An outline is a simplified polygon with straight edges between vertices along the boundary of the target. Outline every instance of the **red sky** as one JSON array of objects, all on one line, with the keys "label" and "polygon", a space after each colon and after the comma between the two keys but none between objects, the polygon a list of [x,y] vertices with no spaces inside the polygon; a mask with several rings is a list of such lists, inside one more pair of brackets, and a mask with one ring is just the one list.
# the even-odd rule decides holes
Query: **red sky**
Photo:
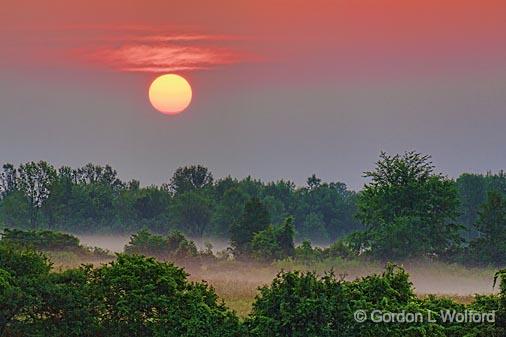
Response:
[{"label": "red sky", "polygon": [[[395,152],[414,149],[432,154],[445,172],[455,176],[463,170],[482,171],[506,168],[503,126],[506,122],[506,0],[202,0],[3,0],[0,9],[0,154],[7,162],[46,159],[57,163],[78,165],[87,161],[111,163],[127,176],[144,178],[146,182],[160,183],[169,169],[184,164],[200,162],[209,165],[218,175],[253,175],[268,179],[289,178],[301,182],[314,172],[326,179],[341,179],[355,187],[362,184],[361,174],[376,158],[380,150]],[[188,111],[172,120],[154,112],[146,98],[146,89],[156,72],[177,71],[188,77],[194,88],[194,100]]]},{"label": "red sky", "polygon": [[[203,59],[207,54],[215,60],[209,63],[234,63],[254,59],[281,64],[288,74],[298,68],[310,69],[323,74],[349,72],[379,73],[425,71],[459,68],[502,66],[506,57],[506,3],[502,0],[408,0],[323,0],[303,1],[299,0],[249,1],[224,0],[218,1],[175,1],[156,0],[150,1],[130,0],[124,1],[74,0],[70,6],[68,1],[56,0],[39,1],[9,0],[3,6],[1,17],[2,32],[7,58],[14,62],[24,58],[34,61],[34,52],[39,60],[50,61],[60,56],[69,58],[65,48],[90,48],[75,57],[82,60],[89,52],[96,61],[96,55],[102,55],[106,64],[120,52],[116,49],[120,47],[128,51],[141,45],[132,37],[141,36],[195,34],[211,36],[233,36],[244,41],[226,42],[194,41],[188,45]],[[116,69],[137,69],[138,67],[120,67]]]}]

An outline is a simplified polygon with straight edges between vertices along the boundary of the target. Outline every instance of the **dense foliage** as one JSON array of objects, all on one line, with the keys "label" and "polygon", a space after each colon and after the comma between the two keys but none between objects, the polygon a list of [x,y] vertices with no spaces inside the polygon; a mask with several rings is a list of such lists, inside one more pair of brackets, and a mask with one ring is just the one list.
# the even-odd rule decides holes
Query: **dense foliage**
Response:
[{"label": "dense foliage", "polygon": [[480,208],[475,226],[478,236],[470,241],[469,245],[465,250],[464,257],[467,263],[482,264],[488,264],[503,265],[506,261],[506,198],[500,193],[493,191],[488,194],[487,200]]},{"label": "dense foliage", "polygon": [[17,229],[5,229],[3,233],[1,233],[1,238],[2,242],[10,244],[10,245],[27,247],[39,250],[74,251],[80,249],[80,243],[78,238],[72,235],[46,230],[33,230],[25,231]]},{"label": "dense foliage", "polygon": [[[15,167],[7,163],[0,174],[0,222],[7,228],[28,230],[33,247],[41,249],[47,240],[55,246],[75,245],[70,237],[59,233],[57,238],[43,228],[73,233],[110,232],[138,233],[128,248],[133,252],[157,256],[192,255],[196,248],[183,244],[183,248],[167,248],[167,234],[177,245],[183,234],[199,240],[204,236],[229,239],[234,258],[255,258],[266,261],[290,257],[319,258],[329,253],[312,248],[307,241],[295,252],[292,242],[309,240],[312,244],[334,244],[334,254],[342,257],[363,256],[385,260],[400,260],[416,258],[442,259],[469,264],[506,266],[506,201],[506,176],[502,171],[497,174],[462,174],[455,181],[436,172],[429,156],[414,152],[394,155],[382,153],[374,169],[363,176],[368,179],[361,192],[350,192],[343,183],[324,183],[314,175],[308,178],[306,186],[298,187],[288,181],[265,183],[248,177],[240,180],[227,177],[216,180],[208,169],[202,166],[190,166],[177,169],[165,185],[142,187],[138,181],[123,182],[110,166],[87,165],[77,169],[66,167],[56,168],[45,162],[31,162]],[[286,227],[285,219],[293,218],[290,228]],[[16,230],[7,233],[15,241]]]},{"label": "dense foliage", "polygon": [[374,171],[366,172],[365,176],[371,179],[359,196],[357,217],[366,225],[366,231],[354,237],[358,250],[363,251],[380,258],[391,258],[400,259],[413,256],[442,256],[460,245],[460,226],[456,224],[457,213],[459,203],[454,181],[434,172],[434,168],[429,157],[413,152],[408,152],[403,155],[396,155],[392,156],[382,153]]},{"label": "dense foliage", "polygon": [[[415,295],[407,274],[402,269],[390,264],[382,275],[372,275],[352,281],[339,280],[331,273],[321,276],[311,272],[282,272],[267,286],[261,288],[248,318],[242,321],[222,304],[213,289],[203,283],[190,283],[184,270],[171,264],[136,255],[118,255],[116,260],[100,267],[85,266],[60,272],[52,271],[49,261],[41,254],[2,243],[0,247],[0,337],[28,336],[51,337],[93,336],[116,337],[136,336],[177,337],[203,336],[210,337],[283,337],[287,336],[298,337],[364,337],[402,336],[413,337],[502,337],[506,331],[506,272],[499,272],[497,276],[501,282],[500,295],[476,296],[471,304],[459,304],[448,298],[429,296],[420,299]],[[440,313],[446,311],[460,313],[475,312],[488,314],[495,311],[495,322],[445,322]],[[372,321],[373,309],[383,313],[417,313],[425,317],[422,321],[384,323]],[[355,313],[360,310],[366,314],[365,321],[358,321]],[[428,320],[429,314],[433,321]]]},{"label": "dense foliage", "polygon": [[53,337],[90,336],[122,337],[129,336],[146,337],[153,336],[162,337],[207,336],[212,337],[241,336],[242,328],[237,317],[220,303],[214,291],[204,283],[190,283],[184,271],[174,265],[139,256],[119,255],[116,261],[95,269],[85,266],[60,273],[50,272],[50,266],[44,257],[30,251],[20,251],[0,244],[0,336],[49,336]]},{"label": "dense foliage", "polygon": [[266,229],[255,233],[251,241],[251,248],[253,257],[255,257],[260,260],[267,261],[281,260],[282,259],[293,256],[295,251],[294,242],[294,231],[293,218],[288,217],[282,225],[276,226],[269,225]]},{"label": "dense foliage", "polygon": [[59,252],[72,253],[82,257],[85,256],[98,258],[111,257],[111,254],[106,250],[96,247],[88,247],[81,245],[80,240],[76,237],[72,235],[64,233],[46,230],[32,230],[6,229],[0,233],[0,243],[8,245],[12,247],[19,247],[25,249],[33,249],[42,252]]},{"label": "dense foliage", "polygon": [[132,236],[129,242],[125,247],[124,251],[128,254],[133,254],[151,256],[163,259],[180,259],[196,257],[199,253],[194,242],[189,240],[179,231],[174,231],[165,236],[153,234],[146,230],[142,230]]},{"label": "dense foliage", "polygon": [[136,180],[128,182],[120,180],[115,170],[109,166],[88,165],[75,169],[68,167],[55,168],[45,161],[23,164],[17,167],[7,163],[0,174],[0,221],[7,227],[12,228],[57,230],[75,233],[92,232],[119,232],[130,233],[146,228],[154,232],[165,234],[176,228],[193,237],[210,236],[229,238],[231,226],[238,222],[248,201],[254,198],[265,204],[273,225],[281,224],[288,216],[293,216],[297,238],[328,242],[360,228],[359,222],[354,218],[356,193],[349,191],[343,183],[323,183],[316,177],[309,178],[307,186],[297,188],[292,182],[284,181],[265,183],[248,177],[240,180],[227,177],[216,181],[206,167],[190,166],[177,169],[166,185],[141,187]]},{"label": "dense foliage", "polygon": [[[456,303],[450,299],[432,296],[422,299],[415,296],[407,274],[403,270],[390,265],[382,275],[372,275],[353,281],[345,281],[335,278],[332,273],[319,277],[313,273],[288,272],[279,274],[272,284],[261,289],[253,306],[253,310],[246,324],[252,336],[273,337],[289,336],[296,337],[332,337],[336,336],[351,337],[381,337],[385,336],[430,337],[452,337],[503,336],[504,330],[500,323],[468,323],[444,322],[440,312],[445,311],[462,313],[468,310],[482,313],[501,312],[505,309],[498,303],[505,297],[503,292],[500,297],[488,296],[477,296],[472,304],[466,305]],[[378,310],[382,313],[418,313],[423,319],[412,322],[381,322],[373,321],[373,310]],[[365,314],[364,321],[358,321],[355,314],[358,310]]]}]

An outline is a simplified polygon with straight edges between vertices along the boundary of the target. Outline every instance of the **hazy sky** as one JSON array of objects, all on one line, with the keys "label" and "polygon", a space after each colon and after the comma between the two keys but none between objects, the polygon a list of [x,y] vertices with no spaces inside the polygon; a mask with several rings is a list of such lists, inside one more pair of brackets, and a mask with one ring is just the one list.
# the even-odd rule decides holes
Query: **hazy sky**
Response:
[{"label": "hazy sky", "polygon": [[[81,0],[5,0],[0,11],[0,161],[17,163],[32,160],[47,160],[56,165],[79,166],[88,162],[112,164],[124,179],[138,178],[145,184],[165,182],[178,166],[196,163],[208,166],[217,178],[226,175],[241,177],[248,175],[268,180],[289,179],[301,184],[314,172],[325,180],[342,181],[357,190],[363,183],[362,172],[371,168],[381,150],[393,153],[412,149],[430,154],[441,171],[451,176],[467,171],[476,172],[506,168],[506,2],[502,0],[257,0],[253,1]],[[195,96],[188,110],[177,116],[162,115],[152,108],[147,97],[148,85],[158,74],[174,72],[189,78]]]}]

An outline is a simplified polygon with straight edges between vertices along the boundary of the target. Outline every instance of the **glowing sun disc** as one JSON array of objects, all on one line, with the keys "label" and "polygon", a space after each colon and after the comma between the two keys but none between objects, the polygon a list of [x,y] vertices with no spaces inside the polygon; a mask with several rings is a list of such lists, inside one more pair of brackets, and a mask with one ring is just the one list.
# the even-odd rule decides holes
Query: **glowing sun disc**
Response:
[{"label": "glowing sun disc", "polygon": [[188,81],[180,75],[172,74],[166,74],[158,77],[151,83],[149,90],[149,99],[154,108],[163,113],[170,115],[177,114],[185,110],[191,102],[192,98],[192,89]]}]

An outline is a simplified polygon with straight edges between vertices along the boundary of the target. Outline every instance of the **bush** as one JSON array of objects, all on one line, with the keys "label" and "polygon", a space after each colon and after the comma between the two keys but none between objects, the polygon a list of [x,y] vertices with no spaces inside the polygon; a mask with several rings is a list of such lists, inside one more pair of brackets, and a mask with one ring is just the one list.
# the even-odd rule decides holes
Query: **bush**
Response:
[{"label": "bush", "polygon": [[2,242],[17,246],[26,247],[44,251],[76,251],[81,249],[80,243],[78,238],[68,234],[46,230],[29,230],[27,231],[15,229],[5,229],[1,235],[2,237]]},{"label": "bush", "polygon": [[197,336],[220,337],[235,337],[244,336],[244,332],[237,316],[219,302],[216,293],[204,283],[192,283],[187,280],[187,274],[181,269],[170,264],[139,256],[119,255],[115,261],[96,269],[89,266],[68,270],[62,273],[50,273],[50,266],[45,258],[37,253],[29,251],[21,251],[10,247],[0,246],[0,336],[75,337],[105,336],[110,337],[190,337]]},{"label": "bush", "polygon": [[131,237],[129,243],[125,247],[125,253],[132,254],[136,254],[155,257],[163,259],[181,259],[194,257],[198,256],[198,251],[194,242],[187,239],[180,231],[174,231],[165,237],[153,234],[146,230],[142,230]]},{"label": "bush", "polygon": [[288,272],[279,274],[269,287],[262,287],[253,305],[252,313],[246,324],[253,336],[291,336],[296,337],[317,336],[321,337],[332,336],[339,336],[336,323],[344,320],[342,302],[343,304],[343,288],[340,282],[335,280],[332,274],[319,278],[313,273]]},{"label": "bush", "polygon": [[293,256],[295,251],[293,239],[295,234],[295,229],[293,223],[293,218],[290,217],[286,219],[284,224],[280,226],[275,226],[269,225],[266,229],[255,234],[251,243],[251,250],[254,257],[262,261],[272,261],[282,259],[288,257]]},{"label": "bush", "polygon": [[[429,312],[436,313],[446,309],[461,312],[472,310],[484,312],[501,309],[500,300],[495,296],[480,296],[470,305],[459,304],[450,299],[431,296],[422,300],[416,297],[408,276],[403,270],[393,265],[388,265],[384,274],[368,276],[351,282],[336,279],[332,273],[319,277],[314,273],[287,272],[279,274],[270,286],[261,288],[250,316],[246,322],[252,336],[328,337],[333,336],[358,337],[368,336],[437,337],[504,336],[501,327],[488,323],[481,324],[467,323],[443,323],[440,319],[433,323],[427,319]],[[357,322],[353,314],[358,310],[363,310],[368,315],[374,310],[390,313],[419,313],[426,319],[413,323],[375,323],[368,319],[364,322]],[[500,298],[504,298],[505,293],[502,291]]]},{"label": "bush", "polygon": [[338,240],[333,243],[327,248],[323,250],[323,255],[327,258],[332,258],[339,257],[345,259],[355,257],[356,255],[350,246],[349,242],[345,240]]},{"label": "bush", "polygon": [[175,258],[179,258],[194,257],[198,255],[198,251],[196,246],[194,242],[188,239],[184,236],[182,232],[178,231],[172,231],[166,238],[170,254]]},{"label": "bush", "polygon": [[323,253],[323,249],[316,247],[313,248],[310,241],[306,240],[300,245],[295,248],[295,259],[303,263],[304,264],[309,265],[315,262],[322,260],[324,256]]},{"label": "bush", "polygon": [[103,300],[101,314],[102,335],[110,337],[136,336],[140,337],[159,336],[189,337],[198,336],[220,337],[233,336],[241,336],[241,330],[238,318],[223,305],[219,303],[216,293],[204,283],[188,283],[186,272],[169,263],[158,262],[154,259],[137,256],[119,255],[117,260],[97,270],[93,273],[94,294]]},{"label": "bush", "polygon": [[84,259],[98,260],[109,259],[113,256],[109,251],[98,247],[87,247],[80,245],[79,239],[73,235],[45,230],[29,230],[27,231],[15,229],[5,229],[3,233],[1,234],[2,238],[0,242],[14,247],[18,247],[22,249],[31,249],[45,253],[52,257],[64,255],[75,257],[77,259]]},{"label": "bush", "polygon": [[32,316],[41,306],[40,296],[48,279],[51,266],[46,258],[42,255],[34,251],[23,249],[23,250],[1,243],[0,246],[0,336],[16,335],[15,332],[20,331],[26,326]]}]

